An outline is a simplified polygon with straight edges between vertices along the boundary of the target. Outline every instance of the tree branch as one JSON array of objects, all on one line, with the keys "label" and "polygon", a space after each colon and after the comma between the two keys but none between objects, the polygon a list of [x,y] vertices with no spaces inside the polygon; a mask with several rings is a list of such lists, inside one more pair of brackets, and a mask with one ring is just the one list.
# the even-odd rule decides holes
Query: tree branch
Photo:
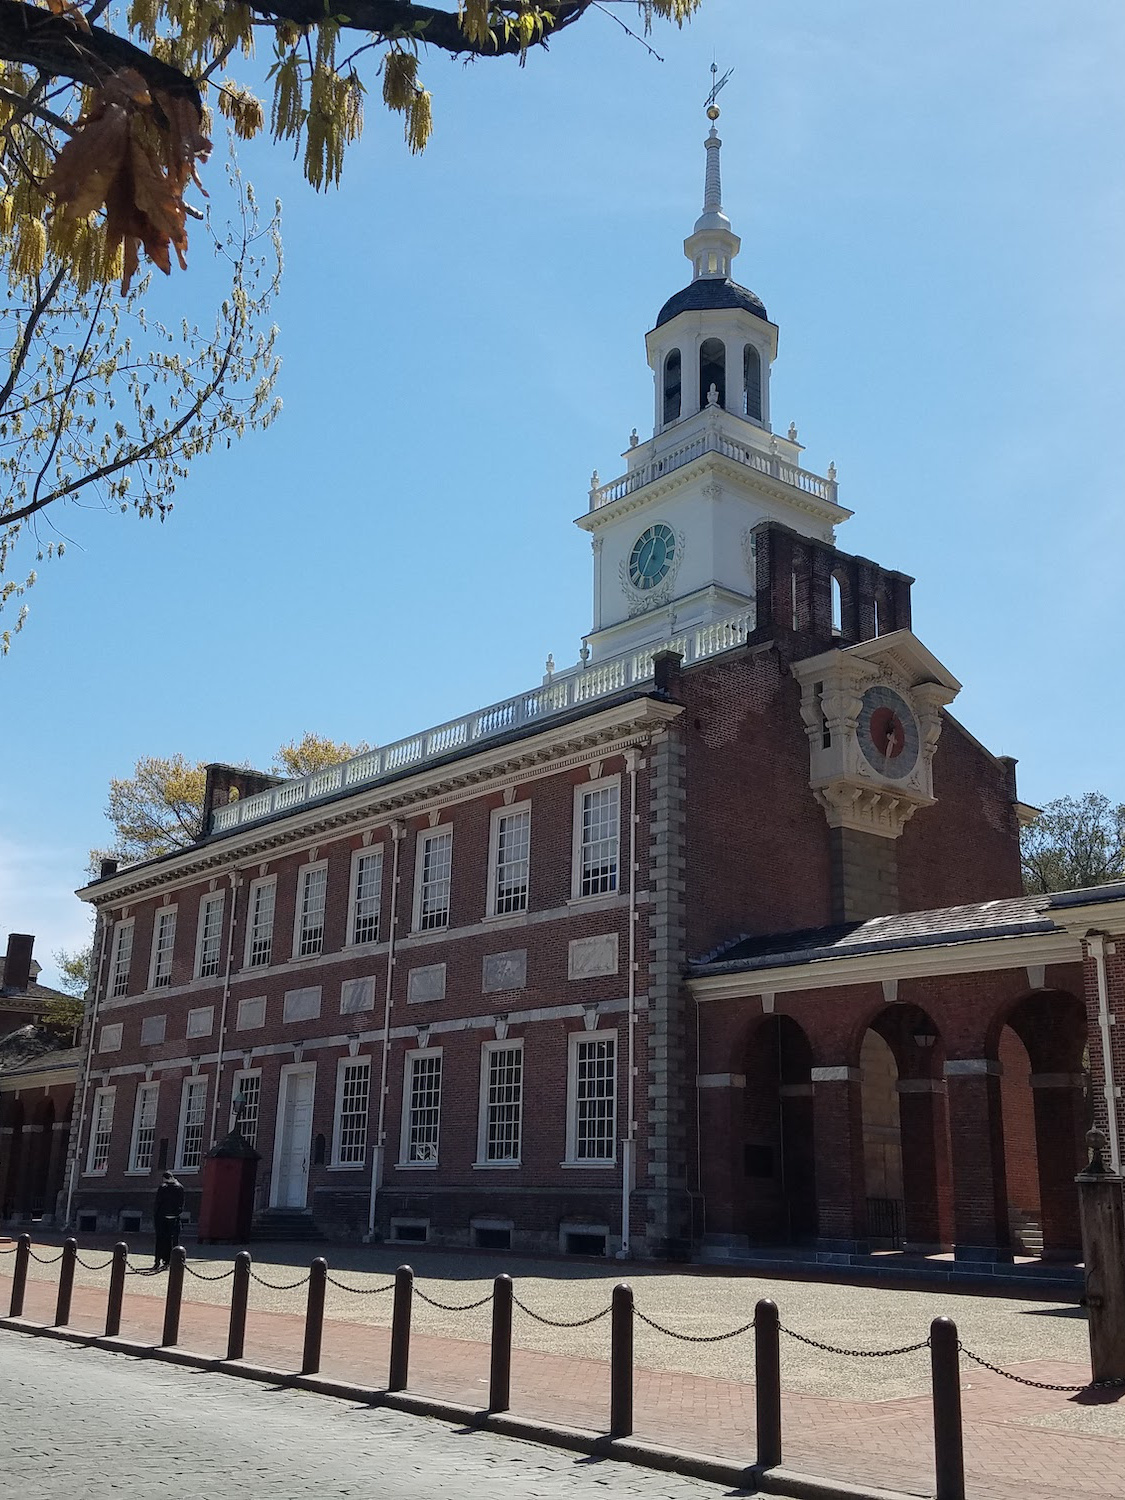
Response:
[{"label": "tree branch", "polygon": [[[390,37],[416,36],[420,43],[457,55],[468,53],[480,56],[517,55],[524,50],[518,36],[497,34],[495,42],[472,43],[462,29],[456,9],[450,10],[408,0],[340,0],[346,18],[332,15],[324,0],[247,0],[248,9],[267,19],[280,19],[311,27],[331,18],[344,29],[354,29]],[[550,8],[554,22],[546,23],[538,46],[581,18],[592,5],[592,0],[557,0]],[[518,14],[519,7],[513,3],[509,8],[513,16]]]}]

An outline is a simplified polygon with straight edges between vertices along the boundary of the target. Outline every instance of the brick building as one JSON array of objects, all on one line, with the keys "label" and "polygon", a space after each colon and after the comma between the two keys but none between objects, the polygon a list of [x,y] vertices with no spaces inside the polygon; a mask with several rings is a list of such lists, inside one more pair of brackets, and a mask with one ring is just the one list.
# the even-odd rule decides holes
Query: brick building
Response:
[{"label": "brick building", "polygon": [[[258,1209],[278,1222],[301,1214],[329,1235],[661,1256],[745,1254],[762,1241],[816,1244],[839,1255],[875,1242],[949,1246],[974,1261],[1010,1258],[1013,1244],[1065,1256],[1077,1247],[1070,1179],[1082,1158],[1088,1020],[1122,991],[1112,944],[1085,934],[1125,929],[1125,889],[1038,901],[1021,895],[1014,762],[990,754],[948,712],[960,684],[911,631],[910,577],[839,549],[837,478],[804,469],[797,434],[770,430],[770,377],[779,334],[758,297],[729,278],[739,243],[721,206],[717,110],[708,139],[704,210],[685,246],[693,280],[663,307],[646,342],[655,388],[654,437],[631,443],[621,478],[593,485],[579,525],[592,536],[595,617],[578,662],[514,697],[295,782],[210,766],[202,834],[190,849],[104,874],[80,893],[98,910],[96,977],[82,1109],[67,1193],[70,1220],[109,1229],[144,1211],[159,1168],[174,1166],[197,1209],[200,1161],[237,1113],[261,1155]],[[1090,1047],[1096,1085],[1106,1053]]]}]

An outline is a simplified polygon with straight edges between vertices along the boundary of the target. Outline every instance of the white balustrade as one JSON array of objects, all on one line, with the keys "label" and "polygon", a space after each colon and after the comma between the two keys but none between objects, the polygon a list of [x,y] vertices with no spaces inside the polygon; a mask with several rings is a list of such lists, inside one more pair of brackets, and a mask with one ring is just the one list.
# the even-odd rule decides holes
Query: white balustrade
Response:
[{"label": "white balustrade", "polygon": [[658,458],[653,458],[622,476],[590,491],[590,510],[597,510],[701,457],[707,452],[717,452],[750,468],[831,503],[837,503],[837,483],[784,461],[776,454],[760,452],[752,447],[737,443],[717,432],[707,431]]},{"label": "white balustrade", "polygon": [[569,673],[526,692],[411,737],[362,754],[350,760],[216,808],[211,815],[211,833],[222,833],[341,791],[348,791],[425,763],[475,743],[488,741],[530,722],[548,719],[575,707],[652,680],[654,657],[658,651],[677,651],[688,665],[742,644],[755,626],[752,608],[663,642]]}]

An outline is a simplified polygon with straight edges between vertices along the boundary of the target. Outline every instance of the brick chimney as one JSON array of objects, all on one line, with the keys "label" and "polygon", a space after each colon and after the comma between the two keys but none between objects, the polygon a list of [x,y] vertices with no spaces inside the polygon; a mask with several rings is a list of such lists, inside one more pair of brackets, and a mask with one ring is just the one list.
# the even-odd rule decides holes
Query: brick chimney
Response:
[{"label": "brick chimney", "polygon": [[210,828],[211,818],[216,809],[233,801],[248,797],[281,783],[285,778],[240,767],[235,767],[220,763],[210,763],[205,766],[206,779],[204,801],[204,810],[201,837],[205,837]]},{"label": "brick chimney", "polygon": [[9,933],[0,989],[17,994],[26,993],[31,975],[34,936],[29,934]]}]

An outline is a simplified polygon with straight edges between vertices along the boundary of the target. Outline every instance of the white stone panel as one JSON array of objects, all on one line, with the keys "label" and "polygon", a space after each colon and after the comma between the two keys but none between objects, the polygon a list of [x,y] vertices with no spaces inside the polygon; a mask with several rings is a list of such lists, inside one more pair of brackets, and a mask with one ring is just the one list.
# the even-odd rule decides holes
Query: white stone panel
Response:
[{"label": "white stone panel", "polygon": [[618,955],[618,934],[611,933],[573,940],[569,943],[568,966],[568,978],[572,980],[616,974],[619,968]]}]

